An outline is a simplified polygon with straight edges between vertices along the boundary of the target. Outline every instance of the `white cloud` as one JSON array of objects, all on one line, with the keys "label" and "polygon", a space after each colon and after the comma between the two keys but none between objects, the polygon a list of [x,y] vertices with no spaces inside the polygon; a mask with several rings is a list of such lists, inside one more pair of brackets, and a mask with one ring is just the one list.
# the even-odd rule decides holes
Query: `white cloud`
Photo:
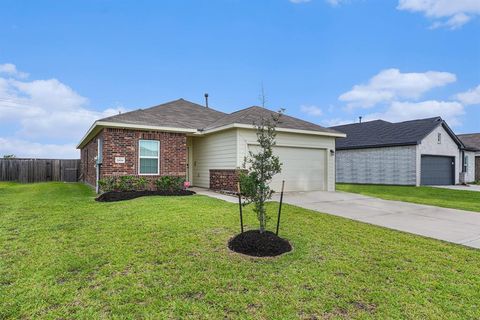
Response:
[{"label": "white cloud", "polygon": [[47,144],[32,142],[26,140],[11,138],[4,138],[0,137],[0,156],[11,154],[15,155],[16,157],[35,158],[79,158],[79,151],[75,149],[75,144]]},{"label": "white cloud", "polygon": [[469,90],[465,92],[457,94],[456,98],[464,104],[467,105],[471,105],[480,104],[480,85],[476,86],[478,87]]},{"label": "white cloud", "polygon": [[343,0],[326,0],[327,2],[328,3],[333,6],[336,6],[340,4]]},{"label": "white cloud", "polygon": [[308,106],[304,105],[300,107],[301,112],[311,116],[316,116],[314,117],[322,116],[323,114],[323,112],[321,108],[312,105],[310,106]]},{"label": "white cloud", "polygon": [[397,69],[387,69],[382,71],[370,79],[367,84],[356,85],[349,91],[339,96],[339,100],[346,102],[349,108],[353,108],[357,107],[368,108],[372,107],[380,103],[392,101],[402,98],[418,99],[424,93],[436,87],[440,87],[456,81],[456,75],[447,72],[429,71],[422,73],[402,73]]},{"label": "white cloud", "polygon": [[333,119],[329,119],[322,121],[322,125],[324,125],[325,127],[340,126],[338,125],[350,124],[354,123],[354,121],[353,119],[347,120],[349,119],[337,118],[331,118]]},{"label": "white cloud", "polygon": [[10,63],[5,63],[7,64],[0,64],[0,74],[5,74],[12,77],[22,78],[26,78],[30,75],[27,73],[18,71],[15,65]]},{"label": "white cloud", "polygon": [[[45,145],[45,150],[50,150],[56,145],[59,149],[54,154],[67,154],[66,148],[71,148],[69,155],[76,154],[75,145],[95,120],[115,114],[124,109],[120,108],[112,108],[101,111],[91,110],[88,103],[88,99],[82,96],[66,85],[56,79],[25,81],[9,78],[0,78],[0,127],[14,128],[13,132],[8,131],[9,138],[4,136],[7,131],[3,131],[1,154],[10,153],[23,156],[43,156],[39,146]],[[56,141],[52,144],[44,144],[45,140]],[[28,146],[29,150],[23,150],[20,146]]]},{"label": "white cloud", "polygon": [[458,102],[427,100],[429,101],[415,102],[399,102],[397,101],[393,102],[385,112],[381,112],[369,114],[364,117],[365,121],[380,119],[393,122],[397,122],[431,117],[440,116],[451,126],[457,126],[461,124],[461,118],[465,113],[463,105]]},{"label": "white cloud", "polygon": [[431,27],[432,28],[445,27],[452,29],[457,29],[469,21],[475,16],[480,14],[480,0],[400,0],[397,9],[413,12],[421,12],[427,17],[435,20]]}]

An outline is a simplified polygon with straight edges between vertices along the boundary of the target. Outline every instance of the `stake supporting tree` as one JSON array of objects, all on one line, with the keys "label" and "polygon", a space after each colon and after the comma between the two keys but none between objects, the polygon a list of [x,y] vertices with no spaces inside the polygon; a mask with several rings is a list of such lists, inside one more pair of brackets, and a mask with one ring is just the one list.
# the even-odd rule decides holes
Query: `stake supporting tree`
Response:
[{"label": "stake supporting tree", "polygon": [[238,181],[237,183],[238,197],[239,205],[240,219],[241,233],[245,232],[244,231],[243,224],[243,215],[242,208],[241,191],[240,184]]},{"label": "stake supporting tree", "polygon": [[279,230],[280,221],[282,205],[283,201],[283,197],[284,191],[285,180],[282,180],[282,185],[280,199],[278,214],[277,223],[276,231],[276,235],[278,236]]}]

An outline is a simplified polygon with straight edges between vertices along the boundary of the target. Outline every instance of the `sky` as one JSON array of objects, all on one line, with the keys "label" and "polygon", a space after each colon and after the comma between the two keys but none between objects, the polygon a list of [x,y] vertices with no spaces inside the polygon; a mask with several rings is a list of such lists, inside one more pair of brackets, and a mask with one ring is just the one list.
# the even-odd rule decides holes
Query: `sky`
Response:
[{"label": "sky", "polygon": [[438,116],[443,117],[456,133],[480,132],[480,0],[257,0],[87,1],[45,1],[1,0],[0,5],[0,156],[14,153],[17,157],[78,158],[77,144],[96,119],[126,111],[149,107],[180,98],[203,104],[205,91],[209,93],[210,106],[225,113],[260,104],[259,95],[263,86],[268,107],[273,110],[285,108],[287,114],[325,126],[357,122],[360,115],[365,121],[379,119],[396,122]]}]

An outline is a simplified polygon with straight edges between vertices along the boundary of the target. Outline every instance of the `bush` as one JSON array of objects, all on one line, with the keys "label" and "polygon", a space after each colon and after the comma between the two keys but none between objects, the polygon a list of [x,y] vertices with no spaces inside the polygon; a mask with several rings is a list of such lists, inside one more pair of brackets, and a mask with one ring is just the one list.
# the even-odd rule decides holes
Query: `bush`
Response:
[{"label": "bush", "polygon": [[103,192],[118,191],[138,191],[145,190],[147,186],[148,182],[145,177],[125,176],[109,176],[111,177],[106,177],[99,180],[99,184],[100,188]]},{"label": "bush", "polygon": [[164,176],[156,180],[156,185],[158,190],[163,191],[167,191],[172,192],[182,190],[185,180],[183,177],[171,176]]}]

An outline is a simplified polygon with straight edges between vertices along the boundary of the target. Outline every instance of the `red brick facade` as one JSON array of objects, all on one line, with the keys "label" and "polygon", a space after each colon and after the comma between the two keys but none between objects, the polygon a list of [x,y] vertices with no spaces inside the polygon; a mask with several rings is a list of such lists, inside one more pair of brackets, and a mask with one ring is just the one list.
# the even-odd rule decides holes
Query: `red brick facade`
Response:
[{"label": "red brick facade", "polygon": [[210,169],[210,181],[209,185],[210,189],[214,190],[234,192],[237,192],[237,186],[240,170],[236,169]]},{"label": "red brick facade", "polygon": [[97,136],[92,139],[85,147],[81,149],[81,180],[95,187],[96,181],[96,162],[95,158],[98,152],[98,146],[97,144],[98,138],[102,138],[103,132],[100,132]]},{"label": "red brick facade", "polygon": [[[159,175],[144,175],[148,180],[152,181],[151,187],[153,188],[153,182],[161,176],[186,176],[187,151],[186,142],[186,135],[182,133],[178,133],[109,128],[104,128],[98,136],[87,144],[81,151],[82,167],[84,174],[84,181],[95,186],[95,162],[94,158],[97,154],[97,138],[103,139],[103,159],[100,174],[100,178],[108,176],[121,175],[126,175],[139,176],[139,140],[156,140],[160,142],[160,170]],[[115,163],[115,157],[125,157],[125,163]]]}]

